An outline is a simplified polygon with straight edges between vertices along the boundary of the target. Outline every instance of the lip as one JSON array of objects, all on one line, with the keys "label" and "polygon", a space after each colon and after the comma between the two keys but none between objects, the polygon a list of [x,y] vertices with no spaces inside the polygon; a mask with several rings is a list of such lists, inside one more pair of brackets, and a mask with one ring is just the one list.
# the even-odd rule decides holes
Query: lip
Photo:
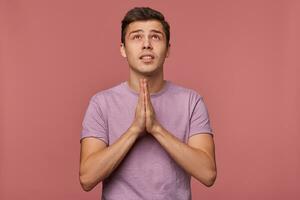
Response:
[{"label": "lip", "polygon": [[139,57],[139,59],[143,60],[141,59],[146,56],[150,56],[152,61],[155,57],[153,54],[149,53],[143,53],[145,54],[141,54]]}]

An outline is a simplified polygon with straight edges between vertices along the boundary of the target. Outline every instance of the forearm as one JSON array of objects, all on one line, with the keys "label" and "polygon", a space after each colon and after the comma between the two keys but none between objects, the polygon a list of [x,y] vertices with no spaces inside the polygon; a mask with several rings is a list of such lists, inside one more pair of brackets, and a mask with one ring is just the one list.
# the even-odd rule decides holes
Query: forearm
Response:
[{"label": "forearm", "polygon": [[100,151],[96,152],[92,154],[82,163],[81,170],[81,178],[84,180],[87,190],[91,190],[94,187],[100,182],[110,175],[114,170],[118,166],[137,139],[139,134],[134,130],[129,128],[115,143],[111,145]]},{"label": "forearm", "polygon": [[194,148],[182,142],[162,127],[158,127],[152,134],[161,145],[169,154],[177,164],[181,166],[185,171],[194,177],[199,181],[207,186],[211,186],[215,180],[216,174],[216,168],[215,164],[214,159],[209,156],[206,152],[199,149]]}]

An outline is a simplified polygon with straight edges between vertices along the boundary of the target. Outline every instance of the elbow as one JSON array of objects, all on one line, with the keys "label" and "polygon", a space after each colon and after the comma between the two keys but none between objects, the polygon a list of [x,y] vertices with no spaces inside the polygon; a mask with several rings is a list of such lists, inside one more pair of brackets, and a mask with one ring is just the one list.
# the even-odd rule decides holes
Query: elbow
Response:
[{"label": "elbow", "polygon": [[97,184],[95,184],[85,176],[81,175],[80,177],[79,175],[80,183],[80,184],[82,188],[85,192],[88,192],[92,190],[96,185]]},{"label": "elbow", "polygon": [[88,180],[85,180],[87,179],[83,176],[81,176],[79,177],[80,181],[80,184],[82,188],[85,192],[87,192],[91,191],[93,187],[92,188],[91,183],[90,185]]},{"label": "elbow", "polygon": [[90,170],[85,169],[82,167],[80,167],[79,174],[79,181],[82,188],[85,192],[89,192],[90,191],[99,183],[104,180],[104,175],[103,177],[101,172],[101,174],[94,174],[90,172],[88,171]]},{"label": "elbow", "polygon": [[217,173],[214,169],[213,171],[207,172],[205,176],[199,177],[201,176],[195,177],[199,182],[203,183],[206,187],[210,187],[214,185],[217,175]]},{"label": "elbow", "polygon": [[214,185],[217,175],[217,172],[214,170],[207,174],[207,176],[204,182],[204,185],[208,187],[210,187]]}]

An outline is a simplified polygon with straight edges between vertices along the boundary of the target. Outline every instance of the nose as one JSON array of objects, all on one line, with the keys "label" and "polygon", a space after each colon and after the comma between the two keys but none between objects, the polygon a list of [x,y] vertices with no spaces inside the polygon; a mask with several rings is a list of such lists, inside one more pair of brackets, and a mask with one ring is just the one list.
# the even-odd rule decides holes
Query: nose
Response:
[{"label": "nose", "polygon": [[150,39],[145,39],[143,45],[143,49],[152,49],[152,46],[150,41],[148,40]]}]

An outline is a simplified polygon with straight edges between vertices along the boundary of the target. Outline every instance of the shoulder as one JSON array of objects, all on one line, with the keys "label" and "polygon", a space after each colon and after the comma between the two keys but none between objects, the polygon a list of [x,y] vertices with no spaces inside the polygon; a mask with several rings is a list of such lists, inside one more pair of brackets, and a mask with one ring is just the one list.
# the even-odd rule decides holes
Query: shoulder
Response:
[{"label": "shoulder", "polygon": [[97,92],[91,96],[90,101],[93,101],[97,103],[100,103],[107,100],[109,98],[113,96],[121,94],[123,85],[124,82],[121,82],[121,83],[113,85],[112,87],[106,88],[102,90]]},{"label": "shoulder", "polygon": [[176,95],[184,96],[189,99],[192,100],[197,100],[202,98],[202,96],[199,92],[194,89],[184,86],[180,84],[169,81],[170,88],[170,92]]}]

